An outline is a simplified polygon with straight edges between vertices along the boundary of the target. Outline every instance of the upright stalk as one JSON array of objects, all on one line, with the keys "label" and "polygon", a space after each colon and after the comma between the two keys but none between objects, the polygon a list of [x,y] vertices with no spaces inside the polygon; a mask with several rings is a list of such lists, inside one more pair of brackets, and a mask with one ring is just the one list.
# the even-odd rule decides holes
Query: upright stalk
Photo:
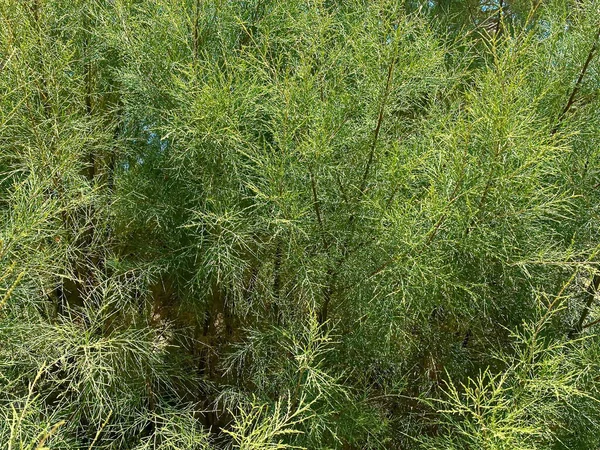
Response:
[{"label": "upright stalk", "polygon": [[594,57],[598,49],[598,41],[600,38],[600,27],[599,27],[594,38],[593,44],[581,69],[577,80],[572,90],[568,100],[558,117],[556,124],[550,133],[553,135],[557,132],[565,116],[571,109],[574,103],[590,64]]},{"label": "upright stalk", "polygon": [[575,326],[571,329],[569,333],[569,337],[573,338],[581,332],[584,327],[584,323],[589,315],[590,311],[596,295],[600,286],[600,273],[596,272],[587,290],[587,297],[585,305]]},{"label": "upright stalk", "polygon": [[370,148],[368,160],[363,173],[361,180],[359,191],[361,195],[364,194],[368,178],[374,157],[375,151],[378,141],[382,124],[383,122],[385,110],[390,91],[392,76],[395,63],[395,59],[392,60],[388,68],[386,82],[378,115],[377,123],[373,133],[373,137]]}]

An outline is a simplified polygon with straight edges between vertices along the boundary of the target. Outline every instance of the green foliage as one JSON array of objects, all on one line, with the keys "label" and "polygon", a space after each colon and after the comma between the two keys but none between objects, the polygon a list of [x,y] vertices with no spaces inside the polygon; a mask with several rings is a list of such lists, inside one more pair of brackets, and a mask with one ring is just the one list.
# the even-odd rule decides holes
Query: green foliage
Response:
[{"label": "green foliage", "polygon": [[[572,433],[570,421],[572,412],[581,413],[587,408],[593,409],[599,407],[594,377],[599,367],[584,360],[587,352],[593,351],[585,338],[569,342],[541,337],[539,325],[526,325],[523,331],[514,335],[514,351],[508,359],[505,353],[499,355],[505,368],[502,372],[493,373],[487,368],[477,376],[458,386],[450,379],[441,399],[431,399],[432,405],[441,413],[440,425],[444,428],[439,437],[423,439],[426,448],[474,448],[507,449],[518,448],[527,449],[550,448],[556,446],[574,448],[562,441],[563,435]],[[575,438],[581,443],[586,442],[598,430],[596,420],[582,413],[577,420],[585,424],[586,430]],[[585,447],[580,443],[576,448]],[[575,436],[568,436],[572,441]]]},{"label": "green foliage", "polygon": [[600,120],[600,10],[596,0],[502,0],[498,1],[226,0],[0,0],[0,441],[7,449],[384,449],[393,448],[546,449],[597,448],[600,444],[598,304]]}]

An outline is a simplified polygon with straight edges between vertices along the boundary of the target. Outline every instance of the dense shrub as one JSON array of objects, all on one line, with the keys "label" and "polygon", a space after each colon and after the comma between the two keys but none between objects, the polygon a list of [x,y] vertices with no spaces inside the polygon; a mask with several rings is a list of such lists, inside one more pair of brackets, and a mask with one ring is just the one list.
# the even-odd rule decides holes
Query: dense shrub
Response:
[{"label": "dense shrub", "polygon": [[595,0],[431,0],[248,0],[0,0],[0,442],[9,449],[422,449],[591,449],[600,447],[600,340],[596,335],[600,209],[600,7]]}]

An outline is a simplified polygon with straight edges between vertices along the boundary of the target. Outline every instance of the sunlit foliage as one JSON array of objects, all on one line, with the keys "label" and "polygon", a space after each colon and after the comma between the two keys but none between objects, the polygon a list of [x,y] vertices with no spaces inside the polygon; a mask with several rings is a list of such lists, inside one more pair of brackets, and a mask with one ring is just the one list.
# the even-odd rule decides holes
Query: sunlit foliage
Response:
[{"label": "sunlit foliage", "polygon": [[600,203],[600,4],[594,0],[315,0],[0,0],[0,443],[9,450],[85,449],[591,449],[600,447],[600,309],[597,304]]}]

